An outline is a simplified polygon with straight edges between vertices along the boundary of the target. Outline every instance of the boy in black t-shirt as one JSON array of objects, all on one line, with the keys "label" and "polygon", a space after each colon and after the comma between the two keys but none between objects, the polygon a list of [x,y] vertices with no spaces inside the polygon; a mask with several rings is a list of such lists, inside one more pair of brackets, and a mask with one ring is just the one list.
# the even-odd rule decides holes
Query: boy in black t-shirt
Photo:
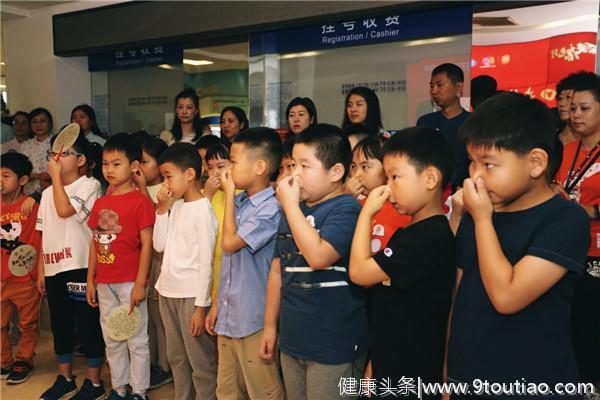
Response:
[{"label": "boy in black t-shirt", "polygon": [[[410,398],[417,398],[417,379],[430,383],[441,383],[447,322],[455,279],[455,255],[454,238],[442,207],[442,194],[452,174],[452,155],[443,137],[433,129],[421,127],[405,129],[390,138],[384,146],[384,168],[389,184],[374,189],[370,194],[360,214],[354,236],[350,261],[350,277],[354,283],[366,286],[376,285],[373,290],[370,331],[371,337],[371,357],[373,376],[380,385],[377,394],[383,397],[384,387],[396,387],[401,381],[415,389],[408,393]],[[371,219],[388,198],[400,214],[412,216],[411,224],[396,231],[384,250],[372,257],[370,248]]]},{"label": "boy in black t-shirt", "polygon": [[589,218],[581,208],[555,194],[550,185],[552,171],[556,169],[554,130],[550,113],[544,103],[519,94],[506,92],[495,96],[482,103],[461,128],[461,138],[465,143],[471,160],[470,178],[464,181],[463,198],[466,211],[457,232],[458,288],[453,307],[448,350],[448,380],[470,384],[471,395],[498,398],[574,398],[573,393],[569,397],[564,384],[578,382],[577,368],[571,342],[570,310],[575,283],[583,274],[589,240]]}]

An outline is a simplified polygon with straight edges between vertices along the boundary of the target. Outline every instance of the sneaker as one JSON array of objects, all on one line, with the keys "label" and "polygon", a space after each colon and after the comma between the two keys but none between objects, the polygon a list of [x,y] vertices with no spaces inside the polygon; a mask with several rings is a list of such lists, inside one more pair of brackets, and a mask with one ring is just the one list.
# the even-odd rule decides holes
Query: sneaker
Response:
[{"label": "sneaker", "polygon": [[7,368],[1,368],[1,370],[0,379],[4,380],[7,379],[7,378],[12,370],[13,366],[11,366]]},{"label": "sneaker", "polygon": [[160,387],[166,384],[173,382],[173,378],[171,372],[166,372],[161,368],[157,366],[151,366],[150,377],[150,385],[148,389],[155,389]]},{"label": "sneaker", "polygon": [[74,396],[69,399],[72,400],[101,400],[106,398],[106,394],[102,380],[99,387],[94,386],[90,380],[86,378],[83,384],[78,392]]},{"label": "sneaker", "polygon": [[74,375],[69,383],[64,376],[58,375],[56,380],[52,386],[48,389],[41,395],[40,400],[59,400],[76,393],[77,392],[77,388]]},{"label": "sneaker", "polygon": [[10,373],[7,378],[7,384],[11,385],[12,384],[19,384],[25,382],[32,374],[33,370],[33,366],[31,363],[24,361],[16,361]]},{"label": "sneaker", "polygon": [[108,397],[108,400],[131,400],[131,395],[127,392],[126,392],[124,397],[121,397],[113,388],[110,393]]}]

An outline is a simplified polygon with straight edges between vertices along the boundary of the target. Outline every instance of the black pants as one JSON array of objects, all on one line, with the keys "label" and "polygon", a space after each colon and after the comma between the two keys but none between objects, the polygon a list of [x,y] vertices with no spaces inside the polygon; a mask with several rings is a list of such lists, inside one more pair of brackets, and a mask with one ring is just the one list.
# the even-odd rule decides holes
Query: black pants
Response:
[{"label": "black pants", "polygon": [[102,335],[99,319],[99,309],[89,306],[86,300],[85,291],[87,276],[87,268],[63,272],[51,277],[45,277],[47,299],[50,312],[51,324],[54,341],[54,350],[57,355],[73,354],[75,342],[75,324],[77,323],[78,331],[85,356],[89,358],[103,357],[105,346]]}]

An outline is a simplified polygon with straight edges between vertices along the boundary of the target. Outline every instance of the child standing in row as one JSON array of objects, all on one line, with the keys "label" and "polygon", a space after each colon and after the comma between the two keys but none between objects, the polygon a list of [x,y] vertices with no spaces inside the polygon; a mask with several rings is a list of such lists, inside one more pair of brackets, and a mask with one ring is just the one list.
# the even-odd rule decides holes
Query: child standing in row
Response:
[{"label": "child standing in row", "polygon": [[260,345],[261,357],[271,360],[275,355],[275,344],[279,319],[281,358],[283,377],[288,399],[331,399],[340,397],[338,383],[342,377],[362,378],[368,344],[367,319],[364,291],[350,282],[347,272],[351,242],[360,206],[351,195],[343,194],[343,183],[351,163],[351,149],[348,141],[337,127],[325,124],[318,124],[308,128],[298,136],[293,147],[293,158],[296,165],[293,175],[282,179],[278,185],[277,194],[285,214],[279,230],[276,253],[269,276],[265,317],[265,329]]},{"label": "child standing in row", "polygon": [[[226,400],[247,397],[254,399],[283,399],[285,395],[276,363],[272,360],[268,361],[260,360],[258,349],[263,329],[266,285],[272,258],[281,211],[270,182],[276,178],[281,160],[281,142],[275,130],[265,128],[255,128],[241,131],[232,144],[230,156],[232,171],[224,171],[220,178],[225,196],[225,209],[222,239],[223,255],[219,285],[218,304],[213,305],[205,326],[210,334],[218,334],[219,362],[217,388],[217,398]],[[235,197],[235,188],[245,191]]]},{"label": "child standing in row", "polygon": [[[577,280],[583,275],[589,241],[589,218],[583,209],[557,195],[550,186],[552,171],[556,170],[555,134],[550,112],[543,103],[520,94],[509,92],[495,95],[480,105],[461,128],[460,138],[465,142],[470,159],[470,178],[464,181],[463,200],[467,213],[463,216],[457,233],[458,289],[453,307],[448,352],[448,380],[471,384],[475,378],[501,384],[523,382],[527,384],[547,384],[551,389],[558,383],[576,383],[579,377],[571,339],[571,303]],[[524,392],[514,398],[538,397]],[[556,393],[554,398],[571,397]]]},{"label": "child standing in row", "polygon": [[[363,207],[354,235],[350,264],[350,276],[356,284],[373,286],[370,329],[371,337],[371,356],[373,376],[380,383],[384,378],[393,383],[405,378],[432,383],[442,382],[442,376],[447,322],[454,284],[455,266],[454,238],[442,208],[442,193],[452,174],[452,157],[443,137],[430,128],[408,128],[391,137],[385,144],[383,165],[388,179],[388,184],[372,190]],[[372,220],[389,199],[398,213],[409,215],[413,218],[408,226],[397,229],[382,251],[373,256],[373,243],[370,236]]]},{"label": "child standing in row", "polygon": [[[145,299],[145,284],[151,262],[152,242],[152,229],[154,222],[154,208],[150,200],[134,188],[134,176],[140,169],[141,147],[133,136],[123,133],[110,137],[104,145],[102,157],[102,169],[104,177],[112,187],[111,195],[106,195],[97,200],[90,214],[88,225],[94,234],[94,239],[91,243],[87,279],[87,300],[91,307],[99,307],[101,325],[106,346],[106,355],[111,373],[112,389],[109,400],[127,399],[127,385],[131,385],[133,393],[131,399],[145,400],[150,378],[150,358],[148,340],[148,314]],[[117,307],[124,304],[130,305],[130,314],[134,307],[138,307],[141,313],[141,327],[137,333],[125,341],[114,341],[107,332],[108,315]]]},{"label": "child standing in row", "polygon": [[[1,271],[0,269],[1,285],[0,293],[1,301],[1,338],[2,344],[1,357],[2,379],[6,379],[8,384],[16,384],[24,382],[30,377],[33,371],[33,356],[39,333],[38,323],[41,298],[36,286],[37,266],[42,236],[35,229],[38,206],[34,206],[31,214],[25,215],[20,209],[28,197],[24,192],[24,186],[28,183],[33,166],[26,156],[18,153],[4,153],[0,159],[0,176],[2,199],[0,205]],[[9,337],[9,323],[14,310],[18,314],[20,335],[17,346],[18,350],[15,363]]]},{"label": "child standing in row", "polygon": [[206,312],[211,305],[212,259],[217,228],[217,221],[209,201],[200,191],[199,181],[202,169],[201,159],[193,145],[185,143],[175,143],[159,157],[159,168],[164,179],[163,186],[157,195],[158,204],[156,223],[153,240],[154,250],[164,253],[161,270],[156,286],[159,296],[160,313],[167,337],[167,355],[173,376],[176,399],[215,400],[216,378],[216,350],[214,340],[204,332]]},{"label": "child standing in row", "polygon": [[100,195],[100,183],[95,179],[83,175],[83,170],[86,165],[89,143],[81,132],[73,147],[61,153],[57,161],[53,152],[48,153],[48,171],[53,185],[43,191],[38,213],[36,229],[42,231],[42,253],[39,264],[37,284],[40,292],[47,295],[55,351],[58,359],[59,374],[53,385],[41,395],[41,400],[57,400],[77,392],[77,386],[72,371],[73,352],[75,344],[74,330],[76,322],[84,354],[87,359],[88,372],[80,391],[72,398],[77,400],[105,398],[105,391],[100,376],[105,347],[100,326],[98,310],[90,306],[86,300],[87,267],[92,233],[87,224],[90,212],[95,202]]}]

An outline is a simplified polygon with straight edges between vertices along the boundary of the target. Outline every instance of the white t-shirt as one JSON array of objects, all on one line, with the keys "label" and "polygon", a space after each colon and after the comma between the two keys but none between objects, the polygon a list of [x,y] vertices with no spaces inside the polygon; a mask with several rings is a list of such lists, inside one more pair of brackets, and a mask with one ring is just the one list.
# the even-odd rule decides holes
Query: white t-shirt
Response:
[{"label": "white t-shirt", "polygon": [[101,196],[101,189],[100,184],[96,179],[83,176],[64,188],[76,213],[68,218],[61,218],[57,213],[51,186],[45,189],[42,194],[37,220],[36,229],[42,232],[42,255],[44,262],[44,270],[46,278],[62,272],[88,267],[89,248],[93,234],[87,225],[89,214],[95,202]]},{"label": "white t-shirt", "polygon": [[194,144],[194,139],[196,135],[195,132],[186,132],[182,133],[182,138],[179,142],[175,141],[175,139],[172,133],[169,129],[165,131],[161,132],[159,137],[169,146],[173,145],[172,144],[181,142],[182,143],[189,143]]},{"label": "white t-shirt", "polygon": [[[51,149],[50,140],[50,136],[40,143],[36,138],[32,138],[20,144],[19,152],[27,156],[32,164],[33,168],[32,172],[37,174],[47,172],[47,152]],[[39,179],[31,180],[26,184],[24,189],[25,193],[30,194],[40,189],[41,187]]]},{"label": "white t-shirt", "polygon": [[202,198],[188,203],[178,199],[172,206],[170,213],[157,215],[154,227],[153,240],[154,249],[159,252],[164,252],[160,275],[155,287],[162,296],[173,298],[195,298],[195,306],[211,306],[212,264],[212,259],[216,238],[218,223],[211,205],[207,198]]}]

